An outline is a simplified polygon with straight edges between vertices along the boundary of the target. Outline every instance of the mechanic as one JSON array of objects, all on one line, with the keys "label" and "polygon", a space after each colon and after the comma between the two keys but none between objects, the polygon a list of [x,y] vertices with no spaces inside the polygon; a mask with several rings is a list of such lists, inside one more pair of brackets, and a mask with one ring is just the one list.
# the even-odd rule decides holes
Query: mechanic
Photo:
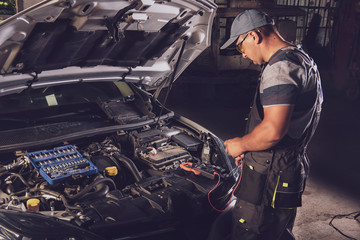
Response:
[{"label": "mechanic", "polygon": [[235,192],[237,199],[233,213],[232,239],[246,240],[251,239],[295,239],[292,230],[296,214],[296,208],[301,206],[301,199],[309,169],[309,161],[306,154],[306,148],[318,124],[323,98],[319,72],[315,63],[301,48],[283,39],[275,27],[273,19],[263,12],[251,8],[241,13],[234,19],[231,29],[231,37],[220,49],[226,48],[236,42],[236,48],[244,58],[248,58],[258,65],[262,65],[262,70],[249,118],[245,135],[241,137],[237,137],[225,141],[226,152],[235,159],[235,164],[242,166],[240,174],[241,180]]}]

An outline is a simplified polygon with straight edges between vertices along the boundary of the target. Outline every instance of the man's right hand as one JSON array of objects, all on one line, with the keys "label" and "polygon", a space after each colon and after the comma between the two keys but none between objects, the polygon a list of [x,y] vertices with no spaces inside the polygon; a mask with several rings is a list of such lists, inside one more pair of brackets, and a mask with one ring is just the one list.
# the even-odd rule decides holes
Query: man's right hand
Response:
[{"label": "man's right hand", "polygon": [[239,156],[235,158],[235,162],[236,166],[239,166],[240,160],[241,162],[244,158],[244,154],[243,154],[239,155]]}]

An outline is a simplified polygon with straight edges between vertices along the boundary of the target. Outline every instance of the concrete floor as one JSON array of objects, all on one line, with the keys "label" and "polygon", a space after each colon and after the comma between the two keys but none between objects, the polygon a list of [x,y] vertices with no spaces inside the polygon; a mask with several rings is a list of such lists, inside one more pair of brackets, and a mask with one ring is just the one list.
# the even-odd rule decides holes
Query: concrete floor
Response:
[{"label": "concrete floor", "polygon": [[[316,133],[309,147],[308,152],[312,164],[311,172],[303,198],[303,206],[299,208],[293,232],[297,240],[317,240],[321,239],[332,240],[348,239],[336,231],[329,223],[334,216],[360,211],[360,148],[358,139],[360,135],[360,100],[353,102],[348,102],[327,88],[323,78],[325,100],[322,116]],[[171,109],[184,116],[202,125],[224,140],[237,136],[241,136],[243,132],[246,118],[256,83],[253,73],[235,73],[230,73],[225,77],[221,76],[222,83],[215,80],[209,81],[208,77],[215,77],[200,75],[186,76],[178,81],[173,88],[167,106]],[[348,217],[340,217],[333,220],[333,225],[345,234],[355,239],[360,239],[360,223],[355,220],[354,214]]]}]

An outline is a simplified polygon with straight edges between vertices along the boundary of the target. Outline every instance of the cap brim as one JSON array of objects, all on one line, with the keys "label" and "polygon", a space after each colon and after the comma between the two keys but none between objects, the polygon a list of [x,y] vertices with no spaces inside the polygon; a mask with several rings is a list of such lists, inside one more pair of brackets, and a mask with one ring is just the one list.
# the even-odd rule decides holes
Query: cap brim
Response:
[{"label": "cap brim", "polygon": [[231,45],[238,37],[239,36],[234,36],[236,37],[232,37],[225,42],[225,44],[223,44],[220,48],[220,49],[224,49]]}]

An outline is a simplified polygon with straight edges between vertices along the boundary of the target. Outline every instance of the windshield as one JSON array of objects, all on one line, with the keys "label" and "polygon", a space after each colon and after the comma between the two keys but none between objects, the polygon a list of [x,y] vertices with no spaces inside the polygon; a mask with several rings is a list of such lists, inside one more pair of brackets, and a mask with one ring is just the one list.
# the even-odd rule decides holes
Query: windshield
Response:
[{"label": "windshield", "polygon": [[34,126],[47,123],[51,123],[65,121],[94,120],[98,119],[103,121],[107,119],[106,115],[101,108],[102,103],[115,99],[122,102],[130,102],[134,100],[134,94],[130,87],[126,83],[120,82],[98,82],[94,83],[84,83],[68,84],[36,89],[28,89],[20,93],[3,96],[0,100],[0,105],[1,111],[0,116],[1,130],[12,129]]},{"label": "windshield", "polygon": [[[95,83],[83,83],[71,84],[35,89],[28,89],[17,94],[13,94],[2,97],[0,102],[1,114],[4,114],[20,112],[32,110],[46,109],[77,104],[94,103],[100,99],[104,101],[112,99],[123,98],[129,98],[133,97],[133,93],[126,83],[120,82],[115,83],[111,82],[97,82]],[[127,96],[123,96],[122,91],[125,92],[125,88],[130,89]],[[124,88],[124,91],[120,88]]]}]

